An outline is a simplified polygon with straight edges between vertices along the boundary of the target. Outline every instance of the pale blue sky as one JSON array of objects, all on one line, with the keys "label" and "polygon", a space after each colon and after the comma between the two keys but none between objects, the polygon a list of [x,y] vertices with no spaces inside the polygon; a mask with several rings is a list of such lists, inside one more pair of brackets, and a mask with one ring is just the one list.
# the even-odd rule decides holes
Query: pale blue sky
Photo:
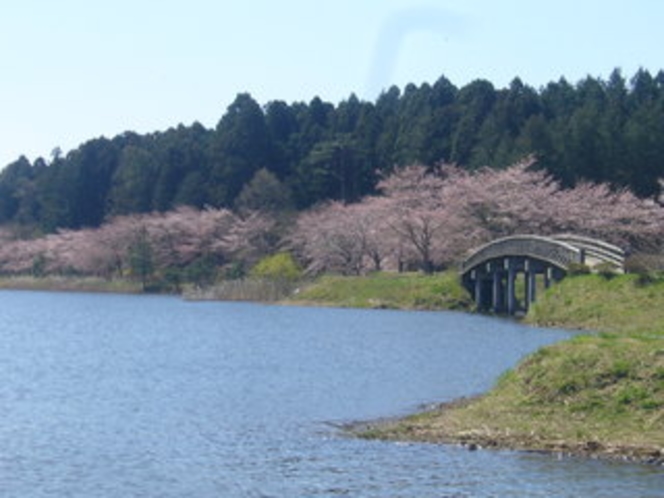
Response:
[{"label": "pale blue sky", "polygon": [[24,0],[2,3],[0,13],[0,168],[24,153],[28,158],[47,157],[56,145],[66,152],[89,139],[104,136],[110,137],[127,130],[146,133],[196,121],[212,128],[238,93],[249,91],[261,105],[271,100],[308,101],[317,95],[336,104],[354,92],[362,99],[374,101],[382,89],[394,84],[433,82],[443,73],[458,87],[480,77],[504,88],[516,75],[537,88],[562,76],[574,83],[589,74],[606,78],[616,66],[629,78],[640,66],[654,73],[664,68],[664,2],[657,0],[421,0],[280,0],[247,0],[228,2],[221,0],[118,0],[99,2],[92,0]]}]

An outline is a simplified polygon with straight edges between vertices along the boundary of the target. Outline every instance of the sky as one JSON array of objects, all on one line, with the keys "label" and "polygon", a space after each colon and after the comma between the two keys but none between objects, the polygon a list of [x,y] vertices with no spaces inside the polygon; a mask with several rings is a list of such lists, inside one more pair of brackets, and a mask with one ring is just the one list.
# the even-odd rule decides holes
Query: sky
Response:
[{"label": "sky", "polygon": [[24,155],[32,161],[40,156],[49,160],[56,146],[66,153],[88,140],[102,136],[110,138],[126,131],[148,133],[197,122],[213,128],[238,93],[248,92],[262,105],[274,100],[308,102],[315,96],[336,104],[354,93],[363,100],[373,101],[391,85],[433,83],[444,74],[458,88],[476,79],[486,79],[502,89],[516,76],[537,89],[563,76],[574,84],[588,75],[605,79],[618,67],[628,79],[641,67],[655,73],[664,68],[664,3],[660,0],[409,0],[246,0],[230,2],[223,0],[23,0],[3,3],[0,9],[0,168]]}]

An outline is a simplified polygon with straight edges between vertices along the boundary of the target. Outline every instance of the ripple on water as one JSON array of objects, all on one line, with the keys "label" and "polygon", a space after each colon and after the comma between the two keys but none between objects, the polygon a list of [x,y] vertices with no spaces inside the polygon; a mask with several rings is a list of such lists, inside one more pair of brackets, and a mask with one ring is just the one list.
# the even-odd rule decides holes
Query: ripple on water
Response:
[{"label": "ripple on water", "polygon": [[345,438],[327,424],[406,414],[425,403],[446,401],[486,390],[500,373],[538,346],[565,338],[563,331],[533,329],[510,322],[460,314],[316,309],[224,303],[189,303],[167,297],[3,292],[0,313],[0,488],[3,498],[138,496],[142,497],[351,496],[375,497],[504,496],[658,496],[664,488],[661,469],[577,460],[557,460],[548,456],[492,451],[469,452],[458,447],[361,441]]}]

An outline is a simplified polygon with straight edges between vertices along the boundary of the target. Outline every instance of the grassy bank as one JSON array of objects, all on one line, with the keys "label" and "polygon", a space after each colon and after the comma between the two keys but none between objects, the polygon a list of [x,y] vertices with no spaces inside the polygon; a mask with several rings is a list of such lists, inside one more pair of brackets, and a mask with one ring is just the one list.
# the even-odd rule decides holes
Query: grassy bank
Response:
[{"label": "grassy bank", "polygon": [[622,335],[647,332],[664,335],[664,280],[660,279],[644,283],[637,275],[625,275],[609,279],[596,275],[589,275],[569,278],[552,287],[533,308],[526,318],[527,322],[536,325],[602,331],[615,331]]},{"label": "grassy bank", "polygon": [[365,277],[352,277],[326,276],[303,288],[287,302],[294,304],[379,309],[451,310],[471,310],[472,301],[459,282],[458,276],[454,271],[429,276],[416,273],[380,273]]},{"label": "grassy bank", "polygon": [[139,293],[143,292],[142,287],[140,283],[127,280],[117,279],[109,280],[100,278],[88,277],[71,277],[49,276],[43,277],[16,276],[12,277],[0,277],[0,289],[25,290],[60,291],[85,292],[120,293]]},{"label": "grassy bank", "polygon": [[664,285],[660,282],[643,285],[634,276],[623,276],[608,280],[595,275],[567,279],[544,295],[527,319],[530,323],[599,330],[605,332],[582,336],[542,349],[526,358],[514,369],[504,374],[490,392],[478,398],[445,406],[401,420],[361,427],[362,437],[466,444],[470,447],[497,447],[556,452],[664,463]]}]

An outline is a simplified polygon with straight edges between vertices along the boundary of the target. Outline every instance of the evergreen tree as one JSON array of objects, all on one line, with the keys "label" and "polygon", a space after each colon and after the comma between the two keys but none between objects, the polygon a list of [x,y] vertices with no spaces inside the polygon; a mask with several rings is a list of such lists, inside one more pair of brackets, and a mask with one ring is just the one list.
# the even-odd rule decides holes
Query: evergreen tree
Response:
[{"label": "evergreen tree", "polygon": [[133,146],[128,146],[122,151],[118,167],[113,176],[111,190],[109,196],[110,212],[115,215],[119,214],[144,213],[152,210],[153,202],[153,193],[159,170],[157,161],[153,153],[146,149]]},{"label": "evergreen tree", "polygon": [[456,104],[460,118],[452,139],[451,159],[453,163],[475,167],[485,166],[485,164],[471,161],[473,149],[477,146],[478,133],[486,117],[492,109],[496,99],[496,93],[492,84],[484,80],[476,80],[460,89],[458,94]]},{"label": "evergreen tree", "polygon": [[252,179],[261,179],[267,171],[291,194],[298,209],[328,200],[351,203],[374,191],[378,179],[398,167],[420,162],[431,168],[443,160],[465,168],[504,167],[531,153],[537,157],[537,167],[547,171],[566,188],[585,181],[608,182],[615,188],[628,187],[642,197],[659,197],[664,165],[664,71],[654,76],[642,68],[628,80],[617,69],[605,80],[589,77],[573,85],[562,78],[536,91],[516,77],[505,89],[496,89],[488,81],[476,80],[458,89],[444,76],[433,84],[407,85],[402,92],[396,85],[382,93],[374,103],[364,102],[353,94],[335,106],[316,97],[307,103],[268,102],[264,110],[248,93],[239,94],[212,131],[197,123],[146,135],[128,132],[111,139],[96,138],[65,154],[56,150],[49,162],[39,158],[32,164],[24,156],[0,171],[0,223],[25,225],[24,233],[96,226],[112,215],[171,210],[178,206],[241,206],[240,193],[253,191]]},{"label": "evergreen tree", "polygon": [[21,156],[18,160],[8,165],[0,174],[0,222],[4,222],[13,221],[20,211],[22,204],[28,202],[27,198],[29,187],[33,181],[34,177],[31,163],[25,156]]},{"label": "evergreen tree", "polygon": [[292,208],[292,196],[289,188],[285,185],[271,172],[264,168],[256,172],[252,180],[245,185],[236,200],[235,206],[240,213],[248,213],[255,211],[270,213],[277,213],[286,211]]},{"label": "evergreen tree", "polygon": [[271,139],[262,109],[250,95],[245,93],[238,95],[218,124],[211,148],[211,171],[209,181],[209,197],[212,204],[216,206],[231,206],[244,185],[252,178],[256,171],[269,166],[272,154]]},{"label": "evergreen tree", "polygon": [[297,152],[295,147],[294,140],[299,131],[299,126],[295,110],[283,101],[275,101],[269,103],[266,108],[265,117],[266,123],[272,144],[272,157],[268,168],[282,181],[290,175],[292,169],[293,163],[297,161]]}]

